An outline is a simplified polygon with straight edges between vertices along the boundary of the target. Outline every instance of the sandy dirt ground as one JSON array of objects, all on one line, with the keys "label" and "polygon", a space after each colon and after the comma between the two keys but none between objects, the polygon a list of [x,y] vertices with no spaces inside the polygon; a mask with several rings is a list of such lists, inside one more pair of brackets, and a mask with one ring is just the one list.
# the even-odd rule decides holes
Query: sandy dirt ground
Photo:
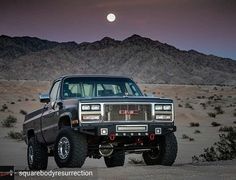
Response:
[{"label": "sandy dirt ground", "polygon": [[[178,155],[175,163],[172,167],[156,166],[147,166],[143,164],[132,164],[130,160],[133,158],[142,160],[141,155],[126,155],[126,162],[124,167],[106,168],[103,159],[87,159],[82,169],[94,171],[94,179],[109,179],[113,178],[118,179],[190,179],[235,179],[236,175],[236,160],[231,161],[207,163],[192,164],[192,156],[202,153],[203,149],[210,146],[219,139],[219,127],[212,127],[211,124],[214,121],[219,123],[223,126],[235,126],[236,117],[234,114],[236,111],[236,87],[230,86],[207,86],[185,85],[165,85],[143,84],[140,86],[144,92],[156,96],[175,99],[175,109],[177,130],[176,134],[178,142]],[[5,165],[14,165],[16,170],[22,170],[27,169],[26,154],[26,144],[22,141],[15,140],[8,137],[9,131],[21,132],[24,116],[19,112],[22,110],[29,112],[41,106],[38,100],[38,93],[45,92],[49,89],[50,83],[41,81],[10,81],[0,80],[0,110],[5,103],[7,109],[0,111],[0,122],[9,115],[14,115],[17,119],[17,123],[12,128],[7,128],[0,126],[0,166]],[[224,114],[218,114],[214,119],[207,114],[214,111],[215,106],[221,106]],[[48,169],[58,170],[53,158],[50,158]],[[192,141],[181,138],[184,134],[194,139]],[[191,122],[199,123],[200,127],[190,127]],[[25,178],[17,176],[17,179],[23,179]],[[200,133],[194,133],[198,129]]]}]

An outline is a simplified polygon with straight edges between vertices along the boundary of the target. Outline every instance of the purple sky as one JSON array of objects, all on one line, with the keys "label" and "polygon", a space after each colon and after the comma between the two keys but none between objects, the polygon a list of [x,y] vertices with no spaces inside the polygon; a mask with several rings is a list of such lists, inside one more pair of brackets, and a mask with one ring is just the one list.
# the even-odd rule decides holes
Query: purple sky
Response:
[{"label": "purple sky", "polygon": [[[79,43],[85,41],[89,42],[99,40],[105,36],[108,36],[117,39],[122,40],[133,34],[138,34],[146,37],[173,45],[180,49],[186,49],[184,50],[194,49],[207,54],[211,54],[236,59],[236,0],[0,0],[0,34],[15,36],[34,36],[45,39],[57,41],[75,41]],[[106,15],[110,12],[116,13],[117,21],[110,23],[106,20]]]}]

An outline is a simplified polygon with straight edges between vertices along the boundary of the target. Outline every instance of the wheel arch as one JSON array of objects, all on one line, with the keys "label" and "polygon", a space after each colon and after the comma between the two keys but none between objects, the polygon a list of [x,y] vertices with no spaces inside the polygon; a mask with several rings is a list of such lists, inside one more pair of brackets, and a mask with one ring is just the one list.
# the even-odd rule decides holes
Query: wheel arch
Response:
[{"label": "wheel arch", "polygon": [[70,112],[68,112],[61,114],[61,115],[59,119],[58,126],[60,130],[61,128],[67,126],[71,126],[71,120],[72,116]]},{"label": "wheel arch", "polygon": [[34,129],[28,129],[26,132],[26,138],[25,139],[27,145],[31,137],[34,137],[35,135]]}]

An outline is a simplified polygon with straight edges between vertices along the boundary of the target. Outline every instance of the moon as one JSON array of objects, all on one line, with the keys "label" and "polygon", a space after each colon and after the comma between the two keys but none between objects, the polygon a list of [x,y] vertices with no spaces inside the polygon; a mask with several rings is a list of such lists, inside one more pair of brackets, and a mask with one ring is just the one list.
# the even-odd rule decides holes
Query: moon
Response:
[{"label": "moon", "polygon": [[115,14],[111,13],[110,12],[107,16],[107,20],[110,22],[114,22],[116,19],[116,18]]}]

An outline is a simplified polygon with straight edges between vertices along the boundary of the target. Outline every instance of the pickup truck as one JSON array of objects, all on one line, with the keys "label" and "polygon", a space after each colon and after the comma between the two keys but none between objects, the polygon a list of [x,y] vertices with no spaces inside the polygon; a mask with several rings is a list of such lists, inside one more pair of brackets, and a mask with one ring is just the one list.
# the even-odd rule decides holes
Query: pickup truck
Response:
[{"label": "pickup truck", "polygon": [[53,156],[58,167],[82,167],[87,157],[92,158],[103,158],[107,167],[123,166],[125,161],[125,154],[132,153],[142,153],[144,161],[147,165],[164,165],[169,166],[173,164],[177,155],[177,141],[174,133],[176,130],[174,123],[174,107],[173,100],[164,98],[154,97],[149,97],[144,95],[134,81],[127,77],[119,76],[97,75],[67,75],[57,79],[53,82],[48,94],[40,94],[40,100],[43,104],[41,109],[36,110],[26,115],[23,125],[23,134],[25,141],[28,146],[27,151],[27,155],[28,165],[30,170],[43,170],[47,169],[48,157]]}]

